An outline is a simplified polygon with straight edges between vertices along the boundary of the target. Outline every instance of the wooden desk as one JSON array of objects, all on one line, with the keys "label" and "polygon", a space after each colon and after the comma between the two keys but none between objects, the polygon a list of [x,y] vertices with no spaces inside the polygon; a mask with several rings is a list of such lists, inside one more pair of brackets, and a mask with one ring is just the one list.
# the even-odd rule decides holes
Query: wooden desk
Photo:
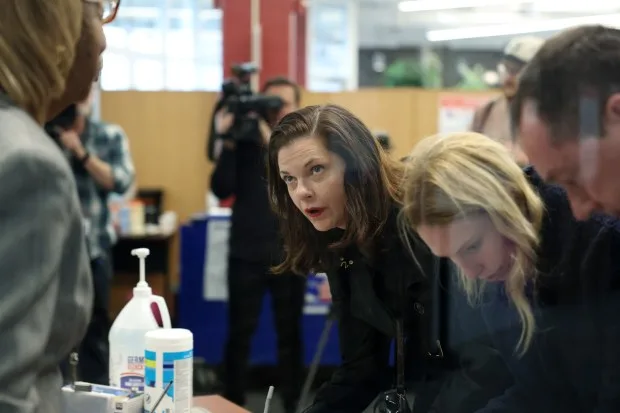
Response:
[{"label": "wooden desk", "polygon": [[195,397],[193,401],[193,406],[204,408],[208,410],[212,413],[250,413],[249,411],[232,403],[225,399],[220,396],[213,395],[209,396]]}]

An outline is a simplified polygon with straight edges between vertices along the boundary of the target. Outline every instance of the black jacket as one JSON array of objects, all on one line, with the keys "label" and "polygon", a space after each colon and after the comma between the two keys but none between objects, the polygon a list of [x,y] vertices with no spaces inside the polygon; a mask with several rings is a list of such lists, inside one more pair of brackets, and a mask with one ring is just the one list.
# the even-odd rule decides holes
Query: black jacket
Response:
[{"label": "black jacket", "polygon": [[253,262],[262,262],[269,264],[280,262],[282,251],[278,228],[278,221],[269,204],[266,177],[265,149],[261,144],[250,142],[238,142],[234,150],[224,149],[219,157],[211,178],[211,189],[216,196],[221,199],[235,196],[231,220],[230,244],[230,257]]},{"label": "black jacket", "polygon": [[[477,327],[469,328],[470,337],[451,337],[440,349],[436,344],[437,338],[447,337],[448,328],[442,320],[449,318],[446,314],[439,314],[449,307],[451,312],[461,315],[467,300],[452,300],[450,305],[437,299],[437,273],[444,273],[442,278],[449,281],[453,279],[452,268],[447,261],[435,258],[419,240],[413,246],[421,270],[411,256],[406,246],[402,243],[397,230],[397,211],[394,211],[378,243],[373,259],[365,258],[355,247],[334,254],[334,262],[327,270],[335,312],[338,318],[340,347],[343,362],[330,381],[319,390],[312,406],[307,409],[306,413],[358,413],[363,411],[377,395],[394,385],[395,373],[389,366],[390,347],[395,335],[395,319],[404,315],[406,342],[406,370],[408,381],[414,383],[418,396],[416,411],[428,411],[433,401],[435,410],[444,413],[469,413],[483,407],[489,399],[499,394],[507,385],[502,379],[507,373],[496,351],[490,348],[481,319]],[[435,356],[441,351],[445,354],[443,358]],[[338,230],[334,230],[332,236],[339,237]],[[485,371],[500,372],[496,374],[484,374]]]},{"label": "black jacket", "polygon": [[620,222],[613,218],[599,215],[580,223],[573,218],[566,195],[559,187],[544,184],[532,169],[526,169],[530,181],[540,194],[547,209],[542,234],[538,263],[539,274],[536,284],[530,287],[529,299],[534,309],[538,326],[532,346],[522,358],[515,357],[514,350],[521,328],[516,311],[507,299],[502,285],[497,285],[487,293],[487,300],[482,309],[497,346],[510,368],[516,383],[501,397],[494,399],[483,412],[607,413],[620,412],[620,259]]}]

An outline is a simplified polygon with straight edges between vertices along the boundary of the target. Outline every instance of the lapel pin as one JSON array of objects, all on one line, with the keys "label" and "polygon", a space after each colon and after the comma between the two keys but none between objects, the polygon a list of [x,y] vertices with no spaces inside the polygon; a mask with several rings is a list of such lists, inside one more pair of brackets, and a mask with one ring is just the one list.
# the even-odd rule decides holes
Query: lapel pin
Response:
[{"label": "lapel pin", "polygon": [[340,266],[345,268],[346,269],[354,263],[354,261],[353,260],[349,260],[347,261],[344,257],[340,257]]}]

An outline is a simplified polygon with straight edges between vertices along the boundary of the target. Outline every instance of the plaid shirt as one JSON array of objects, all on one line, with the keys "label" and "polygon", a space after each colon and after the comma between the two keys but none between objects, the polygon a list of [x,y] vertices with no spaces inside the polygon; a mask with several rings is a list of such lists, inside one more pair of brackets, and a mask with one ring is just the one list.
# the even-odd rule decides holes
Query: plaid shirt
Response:
[{"label": "plaid shirt", "polygon": [[[99,257],[102,253],[111,247],[117,241],[117,235],[112,223],[108,207],[108,199],[109,191],[99,186],[80,162],[71,157],[70,161],[76,181],[83,214],[86,223],[89,252],[92,259]],[[120,126],[87,119],[84,131],[80,136],[86,150],[110,166],[114,177],[114,187],[111,192],[122,194],[126,192],[134,181],[135,171],[129,148],[128,139]]]}]

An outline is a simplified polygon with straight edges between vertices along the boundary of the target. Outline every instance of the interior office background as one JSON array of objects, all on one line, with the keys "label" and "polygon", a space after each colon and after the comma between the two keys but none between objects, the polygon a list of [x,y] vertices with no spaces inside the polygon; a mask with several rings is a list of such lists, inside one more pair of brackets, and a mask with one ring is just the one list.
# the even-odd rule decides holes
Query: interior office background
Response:
[{"label": "interior office background", "polygon": [[[491,2],[464,0],[299,0],[306,17],[306,56],[305,103],[323,103],[332,97],[320,93],[357,92],[357,97],[340,96],[338,102],[345,105],[355,105],[355,109],[372,128],[396,129],[395,138],[404,139],[405,147],[396,146],[400,156],[410,148],[410,139],[420,139],[419,133],[436,133],[437,108],[428,107],[428,100],[421,106],[400,95],[395,98],[414,108],[429,112],[411,122],[417,125],[398,125],[399,120],[377,109],[374,93],[387,90],[392,72],[404,72],[406,77],[424,70],[436,72],[432,85],[404,84],[418,86],[417,90],[469,90],[483,89],[494,95],[492,76],[503,48],[512,36],[528,32],[546,38],[564,25],[592,22],[617,24],[619,6],[610,0],[595,0],[585,3],[569,3],[552,0],[495,0]],[[95,111],[108,121],[118,123],[127,129],[137,167],[138,186],[163,186],[166,190],[166,205],[177,213],[182,223],[205,208],[205,194],[210,166],[202,152],[212,102],[224,79],[231,75],[223,60],[223,14],[214,0],[123,0],[121,10],[116,20],[105,28],[108,44]],[[171,256],[172,292],[178,283],[179,252]],[[231,2],[245,1],[248,6],[252,0],[220,0]],[[187,183],[187,176],[193,176],[195,182]],[[192,107],[197,111],[186,111],[184,105]],[[421,99],[434,99],[432,94]]]},{"label": "interior office background", "polygon": [[[593,3],[569,5],[551,1],[529,2],[495,2],[496,6],[442,9],[442,2],[436,2],[435,10],[405,12],[399,5],[407,2],[395,0],[306,0],[305,5],[309,16],[307,30],[307,89],[319,91],[331,91],[384,86],[384,72],[391,64],[399,60],[419,60],[422,53],[435,53],[442,62],[442,87],[456,87],[461,79],[458,65],[481,66],[487,71],[494,70],[499,55],[511,35],[448,40],[437,42],[428,41],[428,31],[474,26],[533,24],[531,18],[540,20],[609,13],[616,9],[612,2],[599,0]],[[106,28],[108,43],[101,86],[103,90],[134,90],[217,91],[227,75],[222,61],[222,12],[214,7],[213,0],[124,0],[122,10],[115,22]],[[550,32],[539,32],[545,38]]]},{"label": "interior office background", "polygon": [[[426,11],[415,11],[416,4],[429,4],[422,0],[407,1],[389,0],[308,0],[303,2],[307,14],[305,104],[325,103],[328,99],[351,108],[372,128],[387,128],[398,140],[396,156],[404,155],[416,140],[437,131],[437,97],[444,90],[496,94],[492,76],[504,47],[512,36],[528,31],[542,38],[553,34],[559,19],[618,23],[620,6],[611,1],[595,0],[585,3],[566,4],[554,0],[522,1],[495,1],[493,6],[470,7],[475,1],[433,0]],[[137,169],[137,186],[162,187],[166,192],[165,207],[177,213],[182,224],[204,211],[208,177],[212,167],[203,153],[210,111],[224,79],[230,76],[229,68],[224,66],[222,12],[212,0],[123,0],[118,19],[105,28],[108,45],[104,58],[99,105],[96,109],[104,120],[120,124],[127,131]],[[435,71],[435,82],[413,89],[388,89],[393,72],[405,73],[406,85],[423,70]],[[177,236],[170,253],[170,289],[175,293],[180,281],[182,255]],[[136,280],[134,273],[123,282],[125,288],[134,287]],[[464,39],[481,27],[487,36]],[[400,108],[413,116],[404,120],[392,107]],[[429,32],[444,34],[429,41]]]}]

